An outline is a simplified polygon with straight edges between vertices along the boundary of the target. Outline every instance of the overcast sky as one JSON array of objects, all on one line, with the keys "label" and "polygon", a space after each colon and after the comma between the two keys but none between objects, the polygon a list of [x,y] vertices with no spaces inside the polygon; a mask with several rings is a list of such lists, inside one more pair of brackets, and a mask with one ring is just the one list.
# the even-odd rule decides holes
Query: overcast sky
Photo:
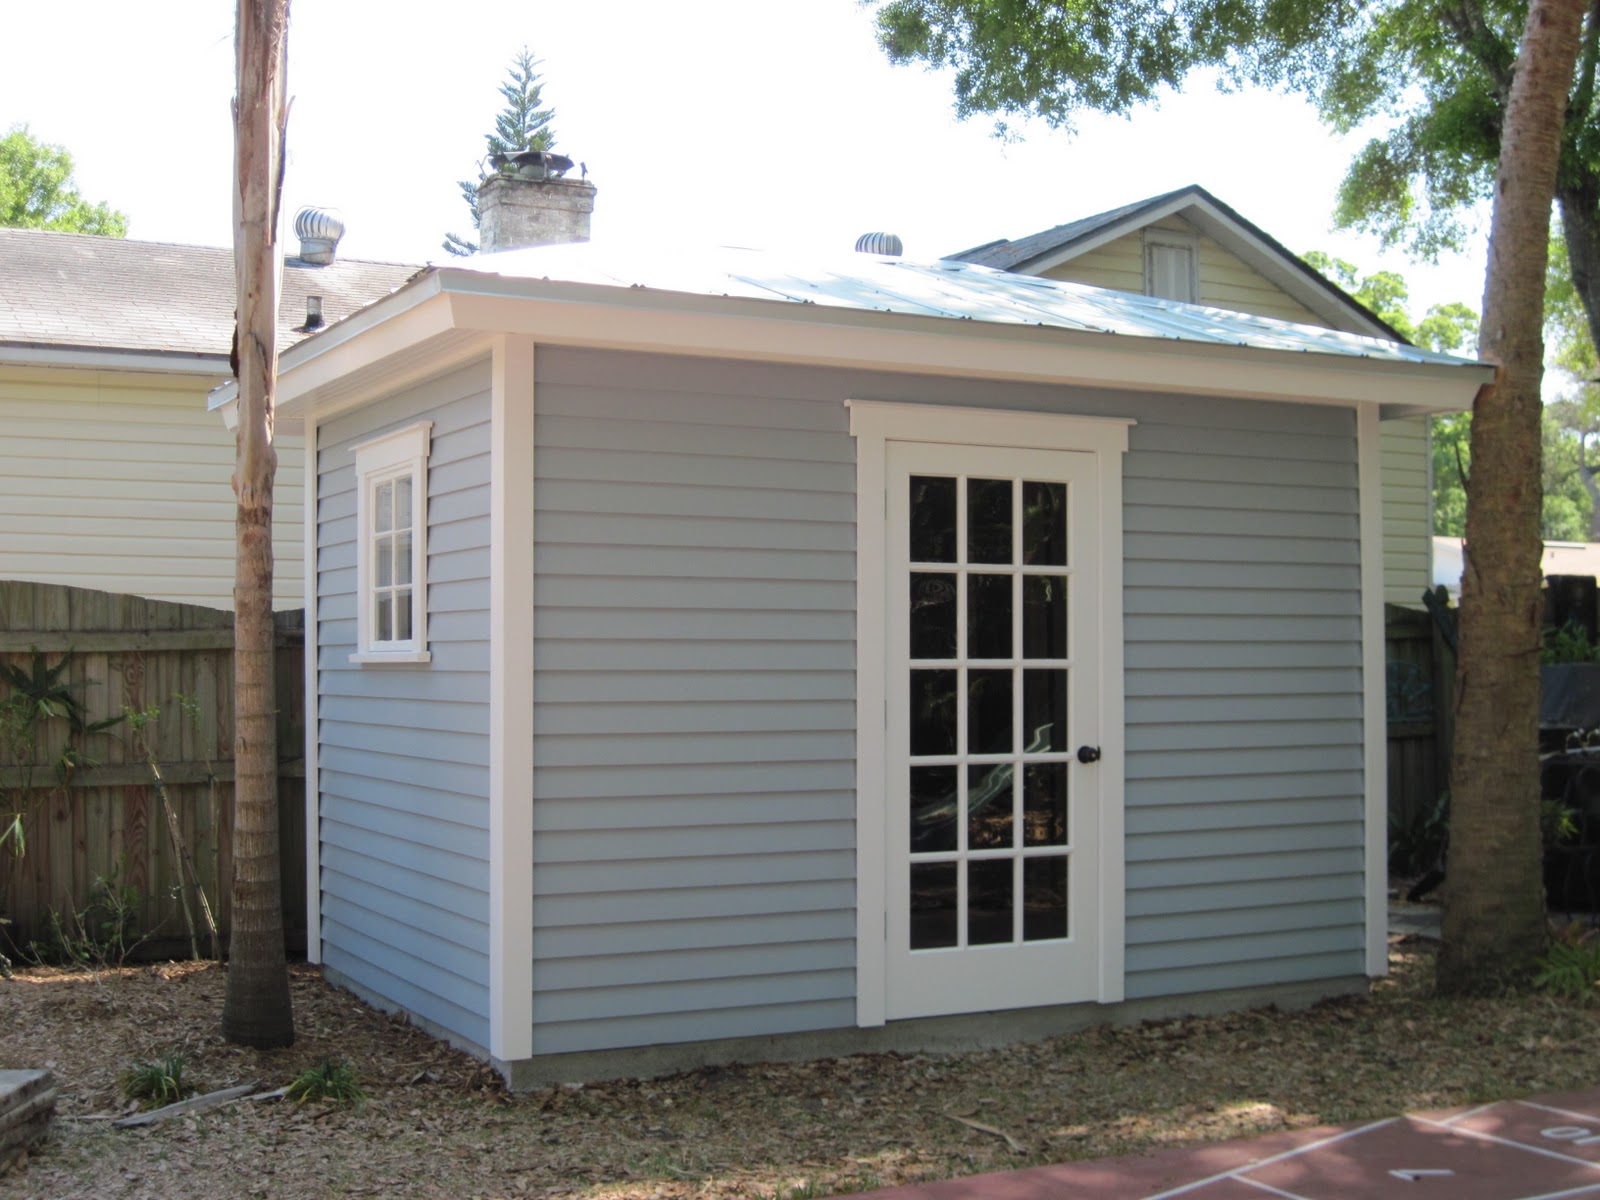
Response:
[{"label": "overcast sky", "polygon": [[[1076,134],[1029,127],[1021,144],[996,141],[987,120],[954,121],[948,77],[889,65],[872,40],[871,15],[853,0],[632,0],[556,5],[516,0],[295,0],[290,44],[289,215],[303,203],[338,207],[348,225],[342,256],[412,262],[439,260],[444,232],[472,233],[455,181],[475,175],[509,60],[525,43],[540,59],[559,150],[586,164],[599,190],[593,225],[596,240],[841,249],[870,229],[900,233],[909,257],[930,259],[999,237],[1016,237],[1191,183],[1200,183],[1296,252],[1326,248],[1369,271],[1384,266],[1406,273],[1417,305],[1459,299],[1479,308],[1485,259],[1481,238],[1460,258],[1429,269],[1379,251],[1374,239],[1331,231],[1332,193],[1361,138],[1335,139],[1300,100],[1258,93],[1223,96],[1202,86],[1128,119],[1086,119]],[[233,4],[225,0],[79,0],[69,5],[6,5],[7,56],[0,78],[0,131],[17,123],[73,152],[83,193],[127,212],[132,238],[213,245],[230,243]]]}]

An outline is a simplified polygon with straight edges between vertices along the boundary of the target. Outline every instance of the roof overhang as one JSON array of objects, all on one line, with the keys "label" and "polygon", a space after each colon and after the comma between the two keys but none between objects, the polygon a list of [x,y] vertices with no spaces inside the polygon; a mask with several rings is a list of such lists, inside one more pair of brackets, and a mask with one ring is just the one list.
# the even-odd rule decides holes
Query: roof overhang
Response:
[{"label": "roof overhang", "polygon": [[0,365],[125,371],[145,373],[187,375],[217,379],[230,375],[231,371],[228,356],[201,353],[72,346],[53,344],[14,342],[0,342]]},{"label": "roof overhang", "polygon": [[[1493,371],[1480,363],[1422,363],[927,316],[771,300],[514,277],[444,266],[282,354],[275,414],[290,429],[310,413],[320,420],[487,355],[497,335],[531,335],[538,344],[1104,388],[1319,404],[1379,403],[1385,417],[1466,409]],[[213,393],[212,406],[227,413],[237,402],[232,383]]]},{"label": "roof overhang", "polygon": [[1013,270],[1037,275],[1168,217],[1180,216],[1336,330],[1404,341],[1394,328],[1307,266],[1298,256],[1202,188],[1190,187],[1157,199],[1077,239],[1015,264]]}]

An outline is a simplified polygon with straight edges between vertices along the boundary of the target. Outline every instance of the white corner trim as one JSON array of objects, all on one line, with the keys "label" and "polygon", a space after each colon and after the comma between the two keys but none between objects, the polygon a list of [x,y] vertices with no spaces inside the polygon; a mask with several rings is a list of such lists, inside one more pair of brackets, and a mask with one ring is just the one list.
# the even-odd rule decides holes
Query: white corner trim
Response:
[{"label": "white corner trim", "polygon": [[1383,530],[1380,415],[1377,404],[1365,403],[1356,408],[1358,460],[1363,703],[1365,953],[1367,974],[1372,977],[1387,975],[1387,734]]},{"label": "white corner trim", "polygon": [[1101,642],[1102,758],[1095,774],[1100,786],[1098,862],[1100,873],[1098,1001],[1111,1004],[1124,999],[1125,936],[1124,797],[1125,762],[1122,585],[1122,457],[1128,449],[1130,419],[847,399],[851,434],[856,440],[857,559],[856,564],[856,746],[857,1026],[880,1026],[887,1021],[887,833],[884,807],[887,709],[887,450],[894,441],[1088,452],[1096,455],[1101,534],[1099,621]]},{"label": "white corner trim", "polygon": [[303,450],[304,502],[303,506],[305,602],[304,611],[304,678],[305,848],[307,937],[306,950],[308,963],[321,963],[320,914],[320,822],[319,743],[318,604],[319,582],[316,568],[318,536],[318,499],[320,487],[317,450],[318,428],[314,420],[307,417]]},{"label": "white corner trim", "polygon": [[1125,998],[1125,873],[1125,652],[1123,606],[1124,525],[1123,504],[1123,455],[1127,449],[1127,424],[1123,424],[1120,439],[1106,438],[1112,445],[1097,451],[1100,529],[1099,597],[1101,718],[1099,723],[1102,757],[1098,771],[1101,804],[1098,823],[1099,913],[1099,1002],[1116,1004]]},{"label": "white corner trim", "polygon": [[532,877],[533,733],[535,346],[530,337],[504,336],[495,340],[492,358],[490,528],[490,661],[489,800],[490,1054],[502,1063],[530,1058],[533,1051]]},{"label": "white corner trim", "polygon": [[[872,420],[857,422],[870,406],[849,401],[852,431],[856,439],[856,511],[857,523],[856,600],[856,872],[857,928],[856,934],[857,1026],[880,1027],[887,1021],[887,869],[886,812],[880,802],[885,785],[887,718],[886,670],[887,520],[885,410],[879,405]],[[894,406],[914,410],[921,406]]]}]

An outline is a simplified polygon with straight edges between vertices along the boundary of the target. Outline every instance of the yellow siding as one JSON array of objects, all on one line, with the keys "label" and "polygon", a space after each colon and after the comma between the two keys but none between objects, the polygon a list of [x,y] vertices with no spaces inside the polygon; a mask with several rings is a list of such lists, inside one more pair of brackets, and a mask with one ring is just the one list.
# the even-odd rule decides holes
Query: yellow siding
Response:
[{"label": "yellow siding", "polygon": [[[234,500],[230,484],[234,454],[234,437],[204,405],[210,381],[191,377],[106,371],[0,368],[0,578],[37,580],[225,608],[232,608]],[[274,509],[275,607],[290,608],[303,604],[303,470],[301,438],[280,436]]]},{"label": "yellow siding", "polygon": [[1138,232],[1115,240],[1042,272],[1044,277],[1139,294],[1144,292],[1142,239]]},{"label": "yellow siding", "polygon": [[[1198,252],[1199,302],[1205,305],[1306,324],[1324,325],[1316,315],[1212,239],[1199,234],[1194,227],[1179,217],[1168,217],[1148,227],[1195,236]],[[1142,294],[1144,290],[1143,231],[1131,233],[1043,272],[1045,277]]]},{"label": "yellow siding", "polygon": [[1414,608],[1422,607],[1421,595],[1431,585],[1432,565],[1430,455],[1427,417],[1416,417],[1384,422],[1381,429],[1386,602]]}]

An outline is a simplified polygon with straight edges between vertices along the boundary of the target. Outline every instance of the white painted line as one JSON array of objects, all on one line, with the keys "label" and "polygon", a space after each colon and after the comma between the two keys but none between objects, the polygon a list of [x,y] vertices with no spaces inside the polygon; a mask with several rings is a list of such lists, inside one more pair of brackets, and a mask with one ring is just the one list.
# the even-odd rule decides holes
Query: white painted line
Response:
[{"label": "white painted line", "polygon": [[1387,1118],[1364,1125],[1246,1165],[1216,1174],[1170,1190],[1149,1196],[1144,1200],[1165,1200],[1192,1192],[1204,1186],[1229,1178],[1245,1182],[1255,1182],[1244,1179],[1242,1172],[1253,1171],[1274,1163],[1294,1157],[1395,1123],[1400,1118]]},{"label": "white painted line", "polygon": [[1424,1177],[1439,1177],[1454,1176],[1455,1172],[1451,1169],[1435,1168],[1411,1168],[1409,1169],[1391,1169],[1388,1173],[1392,1176],[1413,1183]]},{"label": "white painted line", "polygon": [[1534,1196],[1525,1197],[1521,1200],[1563,1200],[1568,1197],[1600,1194],[1600,1184],[1590,1184],[1556,1192],[1544,1193]]},{"label": "white painted line", "polygon": [[1310,1198],[1278,1188],[1260,1181],[1239,1175],[1234,1175],[1230,1177],[1237,1182],[1245,1184],[1289,1200],[1310,1200]]},{"label": "white painted line", "polygon": [[1600,1126],[1600,1113],[1587,1113],[1546,1105],[1524,1100],[1513,1102],[1521,1106],[1555,1114],[1577,1118],[1594,1125]]},{"label": "white painted line", "polygon": [[1444,1126],[1449,1126],[1456,1122],[1477,1116],[1498,1106],[1503,1102],[1497,1101],[1480,1105],[1466,1110],[1451,1117],[1436,1123]]},{"label": "white painted line", "polygon": [[1600,1163],[1564,1154],[1527,1143],[1523,1143],[1469,1129],[1446,1127],[1443,1123],[1412,1115],[1410,1119],[1436,1128],[1449,1129],[1450,1132],[1511,1147],[1600,1171]]}]

